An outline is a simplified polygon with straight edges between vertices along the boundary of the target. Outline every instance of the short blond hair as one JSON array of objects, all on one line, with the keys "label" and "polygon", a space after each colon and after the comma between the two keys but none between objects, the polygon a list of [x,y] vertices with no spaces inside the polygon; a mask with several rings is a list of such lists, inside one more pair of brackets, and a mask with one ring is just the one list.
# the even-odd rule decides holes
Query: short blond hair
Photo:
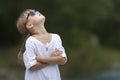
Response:
[{"label": "short blond hair", "polygon": [[27,12],[32,10],[34,9],[27,9],[23,11],[20,15],[16,23],[17,28],[20,33],[23,34],[28,34],[29,33],[27,29],[25,24],[26,22],[27,16],[25,16],[29,13]]}]

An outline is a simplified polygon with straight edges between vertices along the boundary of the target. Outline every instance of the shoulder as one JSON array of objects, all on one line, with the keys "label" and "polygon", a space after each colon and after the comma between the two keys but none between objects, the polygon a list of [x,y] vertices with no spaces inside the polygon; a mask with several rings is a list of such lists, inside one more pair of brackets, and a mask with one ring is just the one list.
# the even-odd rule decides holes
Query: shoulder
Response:
[{"label": "shoulder", "polygon": [[60,35],[55,33],[51,33],[53,37],[58,38],[60,38]]},{"label": "shoulder", "polygon": [[26,39],[26,43],[33,43],[34,42],[34,38],[31,36]]},{"label": "shoulder", "polygon": [[59,34],[52,33],[52,37],[55,41],[60,42],[61,42],[61,38]]}]

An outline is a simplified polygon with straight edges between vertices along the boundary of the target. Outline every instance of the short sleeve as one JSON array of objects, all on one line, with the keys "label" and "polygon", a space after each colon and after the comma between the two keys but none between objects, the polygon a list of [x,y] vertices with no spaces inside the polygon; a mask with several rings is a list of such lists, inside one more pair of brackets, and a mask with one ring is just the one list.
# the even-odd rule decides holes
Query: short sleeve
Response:
[{"label": "short sleeve", "polygon": [[30,39],[29,38],[26,42],[25,47],[25,51],[23,55],[24,62],[26,69],[28,69],[37,63],[36,58],[35,60],[36,56],[34,50],[34,45],[32,40]]},{"label": "short sleeve", "polygon": [[65,57],[67,63],[67,58],[66,54],[65,49],[62,44],[62,41],[59,35],[57,33],[57,38],[56,36],[57,40],[56,41],[57,49],[62,51],[62,52],[61,56],[64,57]]}]

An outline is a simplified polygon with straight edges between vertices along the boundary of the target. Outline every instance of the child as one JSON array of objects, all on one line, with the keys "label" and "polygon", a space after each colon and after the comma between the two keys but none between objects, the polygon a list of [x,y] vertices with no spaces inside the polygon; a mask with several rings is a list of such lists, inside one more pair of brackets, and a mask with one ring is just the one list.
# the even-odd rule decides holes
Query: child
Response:
[{"label": "child", "polygon": [[48,33],[45,28],[44,25],[45,20],[45,16],[43,15],[38,11],[32,9],[28,9],[24,11],[23,11],[19,18],[18,17],[17,23],[17,27],[20,33],[29,35],[25,41],[25,43],[23,47],[23,53],[21,51],[18,57],[20,60],[20,56],[23,54],[23,59],[26,69],[25,76],[25,80],[61,80],[60,74],[59,71],[58,64],[62,64],[62,65],[66,63],[67,59],[64,48],[62,45],[61,39],[59,35],[58,34]]}]

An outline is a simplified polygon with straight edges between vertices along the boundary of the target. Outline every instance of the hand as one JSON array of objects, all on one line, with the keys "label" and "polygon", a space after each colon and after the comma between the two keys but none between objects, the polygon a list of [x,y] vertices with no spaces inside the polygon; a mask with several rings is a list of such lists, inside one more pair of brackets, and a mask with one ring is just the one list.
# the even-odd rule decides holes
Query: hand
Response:
[{"label": "hand", "polygon": [[51,57],[58,56],[60,56],[62,53],[63,52],[57,49],[53,52],[52,51]]},{"label": "hand", "polygon": [[39,61],[40,61],[45,57],[43,56],[42,56],[39,54],[36,55],[36,60]]}]

